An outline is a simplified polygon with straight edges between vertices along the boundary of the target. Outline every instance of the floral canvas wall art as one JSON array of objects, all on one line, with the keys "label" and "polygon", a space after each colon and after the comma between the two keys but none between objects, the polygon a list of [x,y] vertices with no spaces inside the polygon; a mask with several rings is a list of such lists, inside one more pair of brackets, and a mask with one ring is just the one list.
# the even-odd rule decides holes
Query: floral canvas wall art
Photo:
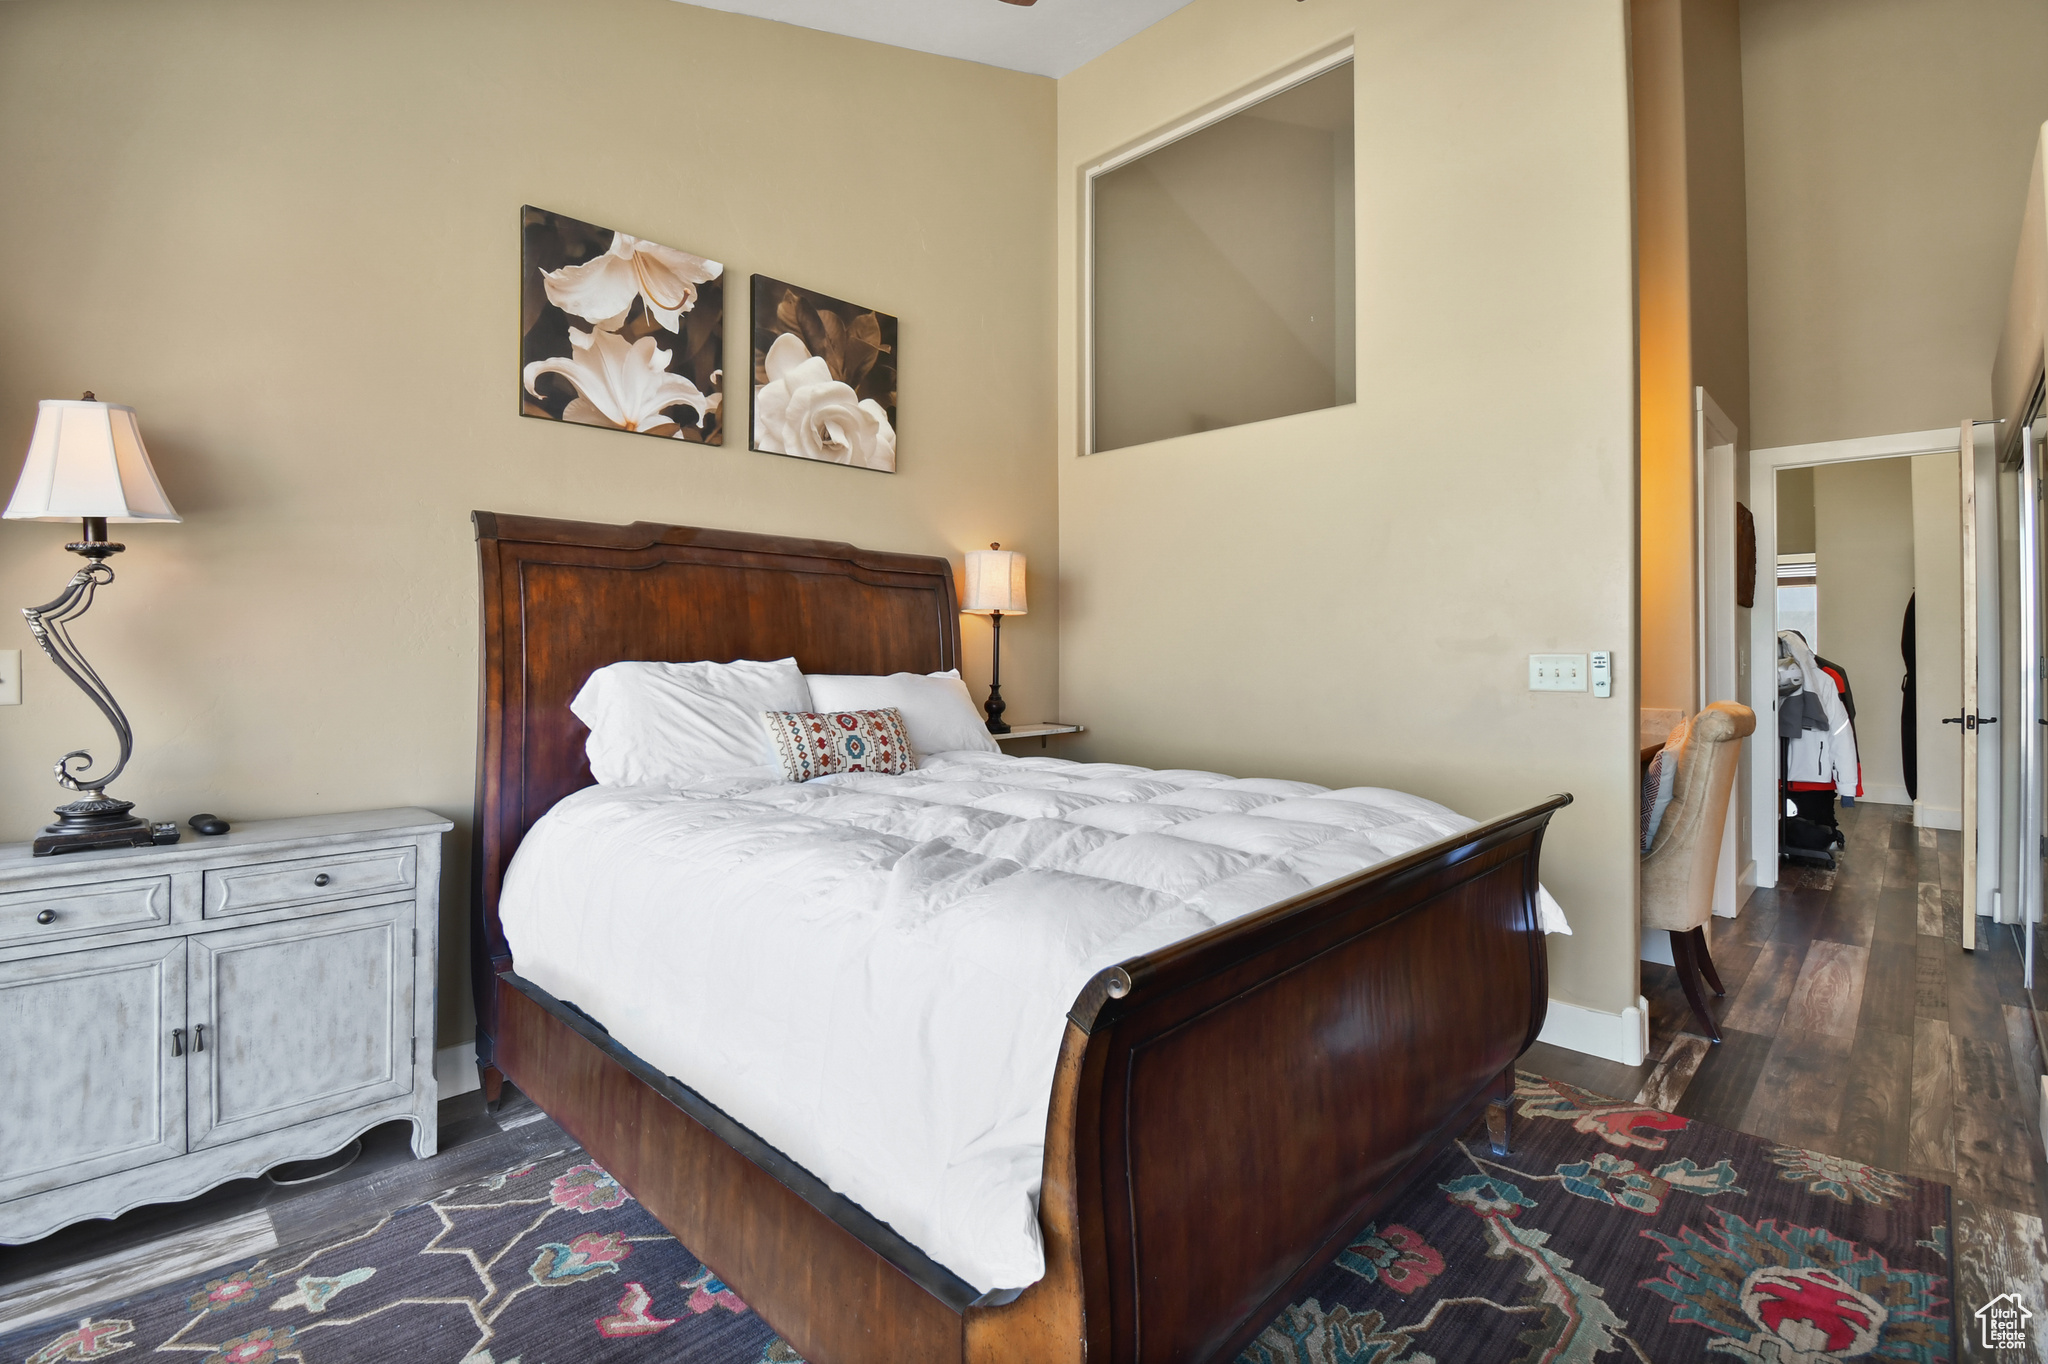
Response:
[{"label": "floral canvas wall art", "polygon": [[723,265],[693,254],[529,206],[522,209],[522,327],[521,414],[708,444],[722,443]]},{"label": "floral canvas wall art", "polygon": [[890,472],[896,469],[897,441],[896,422],[897,318],[757,274],[752,280],[753,372],[752,446],[755,450]]}]

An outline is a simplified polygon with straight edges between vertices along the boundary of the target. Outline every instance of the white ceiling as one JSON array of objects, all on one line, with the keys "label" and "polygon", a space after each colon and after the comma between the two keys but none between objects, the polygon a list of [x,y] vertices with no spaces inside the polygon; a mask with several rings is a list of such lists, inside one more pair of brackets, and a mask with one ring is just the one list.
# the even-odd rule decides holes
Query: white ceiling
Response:
[{"label": "white ceiling", "polygon": [[1055,78],[1062,76],[1186,5],[1191,0],[1037,0],[1030,8],[992,0],[686,0],[705,7],[764,18],[818,30]]}]

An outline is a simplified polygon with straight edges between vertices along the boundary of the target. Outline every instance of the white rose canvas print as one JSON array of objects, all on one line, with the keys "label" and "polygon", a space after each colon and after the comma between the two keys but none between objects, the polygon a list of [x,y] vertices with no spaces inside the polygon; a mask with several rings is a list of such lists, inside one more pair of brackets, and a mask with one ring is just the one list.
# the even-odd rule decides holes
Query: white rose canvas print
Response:
[{"label": "white rose canvas print", "polygon": [[752,449],[894,473],[897,455],[896,408],[897,318],[757,274],[752,279],[753,363]]},{"label": "white rose canvas print", "polygon": [[522,338],[520,408],[523,415],[699,443],[722,444],[723,266],[717,261],[527,205],[522,210]]}]

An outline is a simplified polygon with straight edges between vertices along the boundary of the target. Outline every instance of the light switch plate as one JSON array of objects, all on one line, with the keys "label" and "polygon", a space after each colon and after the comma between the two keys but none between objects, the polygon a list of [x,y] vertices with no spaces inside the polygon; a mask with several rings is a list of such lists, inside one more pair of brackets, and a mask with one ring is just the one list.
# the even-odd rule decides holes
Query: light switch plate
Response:
[{"label": "light switch plate", "polygon": [[0,705],[22,705],[22,655],[20,649],[0,650]]},{"label": "light switch plate", "polygon": [[1531,654],[1530,659],[1529,689],[1533,691],[1565,691],[1582,692],[1587,690],[1589,669],[1587,654]]}]

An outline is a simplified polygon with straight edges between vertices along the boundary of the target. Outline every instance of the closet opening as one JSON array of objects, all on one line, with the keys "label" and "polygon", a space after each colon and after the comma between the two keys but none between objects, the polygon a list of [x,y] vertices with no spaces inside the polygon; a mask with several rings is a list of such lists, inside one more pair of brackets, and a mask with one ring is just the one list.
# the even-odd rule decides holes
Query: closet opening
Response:
[{"label": "closet opening", "polygon": [[1780,874],[1801,867],[1834,873],[1844,843],[1839,812],[1862,803],[1908,810],[1913,828],[1961,832],[1963,821],[1962,730],[1942,722],[1962,710],[1962,535],[1957,454],[1951,451],[1780,468],[1776,475],[1774,680],[1779,721],[1775,736]]}]

